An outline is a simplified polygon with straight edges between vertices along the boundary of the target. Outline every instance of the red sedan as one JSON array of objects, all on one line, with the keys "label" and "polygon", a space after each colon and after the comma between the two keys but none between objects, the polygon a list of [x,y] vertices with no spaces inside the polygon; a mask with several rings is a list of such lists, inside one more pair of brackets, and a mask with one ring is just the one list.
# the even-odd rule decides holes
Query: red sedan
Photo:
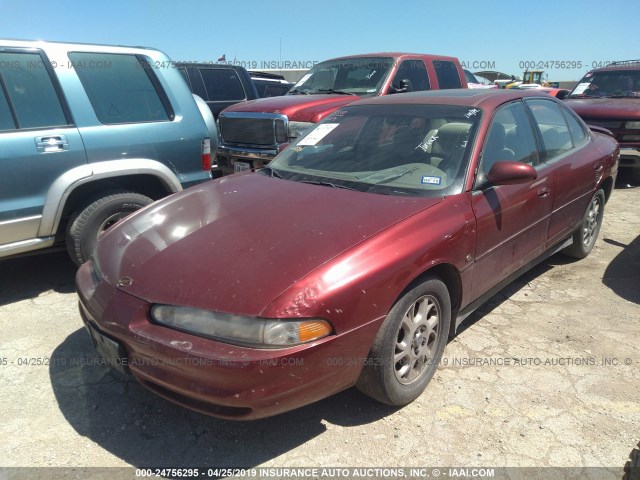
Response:
[{"label": "red sedan", "polygon": [[308,404],[355,385],[376,400],[392,405],[405,405],[419,396],[433,376],[450,335],[473,310],[510,281],[541,260],[558,251],[585,258],[594,246],[617,171],[618,146],[611,137],[591,132],[574,113],[550,95],[528,91],[462,90],[412,93],[363,100],[341,108],[281,153],[270,165],[255,173],[243,173],[200,185],[153,204],[108,230],[99,241],[94,259],[81,267],[76,277],[82,317],[98,351],[116,368],[134,375],[141,384],[169,400],[198,411],[225,418],[248,419],[273,415]]}]

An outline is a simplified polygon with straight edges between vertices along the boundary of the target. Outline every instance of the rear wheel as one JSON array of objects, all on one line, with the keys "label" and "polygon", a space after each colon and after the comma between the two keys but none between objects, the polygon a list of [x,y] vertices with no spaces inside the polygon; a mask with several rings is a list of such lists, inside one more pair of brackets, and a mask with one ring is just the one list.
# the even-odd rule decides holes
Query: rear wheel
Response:
[{"label": "rear wheel", "polygon": [[438,277],[430,277],[405,293],[392,308],[382,325],[373,343],[365,366],[357,383],[357,388],[367,395],[383,403],[395,406],[407,405],[422,393],[433,376],[442,357],[448,336],[451,319],[451,309],[449,293],[444,283]]},{"label": "rear wheel", "polygon": [[583,217],[582,221],[579,227],[573,234],[573,243],[563,251],[568,256],[580,259],[584,258],[589,255],[594,246],[601,227],[604,212],[605,198],[603,190],[598,190],[592,198]]},{"label": "rear wheel", "polygon": [[70,256],[76,265],[80,265],[93,257],[98,235],[105,231],[119,221],[138,209],[150,204],[153,200],[145,195],[125,191],[102,194],[103,196],[93,198],[72,214],[68,226],[66,240],[67,249]]}]

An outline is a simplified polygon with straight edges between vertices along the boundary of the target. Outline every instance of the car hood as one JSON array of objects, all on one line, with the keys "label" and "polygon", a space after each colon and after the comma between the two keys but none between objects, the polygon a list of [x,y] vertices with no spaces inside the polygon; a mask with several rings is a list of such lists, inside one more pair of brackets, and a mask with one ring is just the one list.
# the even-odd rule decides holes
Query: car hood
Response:
[{"label": "car hood", "polygon": [[360,99],[360,97],[351,95],[286,95],[282,96],[266,98],[235,104],[225,109],[225,112],[250,112],[277,113],[286,115],[290,121],[318,122],[327,114],[343,106],[354,102]]},{"label": "car hood", "polygon": [[586,99],[569,99],[565,100],[566,105],[575,111],[581,117],[587,118],[622,119],[620,120],[640,118],[640,99],[626,98],[590,98]]},{"label": "car hood", "polygon": [[441,201],[441,198],[412,198],[364,193],[299,183],[249,173],[226,177],[197,186],[155,203],[108,230],[99,240],[96,255],[96,267],[107,281],[130,294],[152,303],[166,303],[247,315],[258,315],[277,297],[302,278],[337,255],[394,224]]}]

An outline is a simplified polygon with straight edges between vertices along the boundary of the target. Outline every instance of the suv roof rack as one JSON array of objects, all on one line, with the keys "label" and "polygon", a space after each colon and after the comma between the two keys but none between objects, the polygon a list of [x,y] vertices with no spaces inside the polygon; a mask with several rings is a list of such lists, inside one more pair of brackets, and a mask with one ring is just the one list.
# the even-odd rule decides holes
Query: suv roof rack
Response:
[{"label": "suv roof rack", "polygon": [[640,59],[635,59],[637,60],[627,60],[615,61],[609,64],[608,66],[621,66],[636,65],[640,66]]}]

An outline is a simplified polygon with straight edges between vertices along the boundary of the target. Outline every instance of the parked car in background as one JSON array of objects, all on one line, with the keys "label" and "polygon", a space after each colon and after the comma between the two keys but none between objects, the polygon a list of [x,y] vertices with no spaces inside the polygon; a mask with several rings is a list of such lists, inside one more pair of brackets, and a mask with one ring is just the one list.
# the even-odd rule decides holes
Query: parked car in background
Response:
[{"label": "parked car in background", "polygon": [[336,110],[361,98],[407,92],[453,88],[467,88],[464,72],[457,58],[444,56],[402,53],[375,53],[337,58],[317,64],[284,96],[237,104],[225,109],[220,116],[221,143],[217,153],[216,162],[223,173],[227,174],[262,167],[305,131]]},{"label": "parked car in background", "polygon": [[285,95],[294,84],[286,81],[282,75],[267,72],[249,71],[249,73],[256,88],[260,98],[271,97]]},{"label": "parked car in background", "polygon": [[479,80],[476,77],[473,73],[466,69],[464,69],[465,76],[468,86],[468,88],[473,89],[494,89],[499,88],[498,85],[490,83],[483,83]]},{"label": "parked car in background", "polygon": [[575,111],[589,124],[608,129],[619,143],[621,148],[620,159],[620,176],[635,182],[640,182],[640,60],[618,61],[605,67],[589,71],[580,81],[567,98],[566,104]]},{"label": "parked car in background", "polygon": [[115,367],[134,376],[142,385],[166,399],[203,413],[231,419],[248,419],[274,415],[313,402],[354,385],[380,402],[401,407],[420,396],[434,374],[449,337],[466,317],[502,287],[541,260],[560,250],[579,259],[587,256],[594,246],[615,178],[618,145],[610,136],[592,133],[576,115],[556,99],[538,92],[463,89],[368,98],[339,108],[303,134],[264,169],[211,181],[148,207],[110,229],[99,241],[95,259],[82,267],[76,277],[82,317],[98,351]]},{"label": "parked car in background", "polygon": [[560,100],[564,100],[568,96],[570,92],[568,89],[553,87],[531,86],[519,85],[521,86],[516,86],[510,88],[512,89],[521,90],[534,89],[539,92],[543,92],[555,97]]},{"label": "parked car in background", "polygon": [[162,53],[148,48],[0,40],[0,258],[66,243],[72,261],[79,264],[92,257],[97,236],[125,216],[155,200],[211,178],[211,152],[217,146],[217,134],[214,119],[204,102],[191,93],[175,69],[166,67],[172,62]]},{"label": "parked car in background", "polygon": [[176,62],[175,66],[185,79],[192,92],[204,99],[216,119],[222,110],[236,103],[243,102],[259,98],[255,85],[249,73],[244,67],[227,64],[203,63],[188,63]]}]

